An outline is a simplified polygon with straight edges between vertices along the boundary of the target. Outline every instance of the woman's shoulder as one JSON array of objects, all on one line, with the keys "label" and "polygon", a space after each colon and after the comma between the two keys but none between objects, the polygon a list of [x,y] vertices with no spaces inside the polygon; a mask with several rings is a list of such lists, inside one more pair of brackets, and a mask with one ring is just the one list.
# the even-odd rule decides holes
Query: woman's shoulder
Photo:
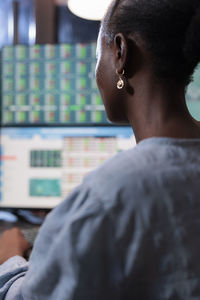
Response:
[{"label": "woman's shoulder", "polygon": [[129,150],[119,153],[104,163],[86,176],[85,181],[90,186],[97,190],[111,192],[117,191],[121,189],[131,187],[131,188],[141,186],[143,181],[149,181],[151,178],[160,176],[164,173],[168,172],[169,176],[171,176],[171,170],[174,169],[175,164],[181,173],[182,169],[190,168],[190,166],[195,164],[200,167],[200,156],[196,154],[200,153],[200,140],[192,140],[190,141],[186,140],[162,138],[152,138],[143,141],[133,148]]}]

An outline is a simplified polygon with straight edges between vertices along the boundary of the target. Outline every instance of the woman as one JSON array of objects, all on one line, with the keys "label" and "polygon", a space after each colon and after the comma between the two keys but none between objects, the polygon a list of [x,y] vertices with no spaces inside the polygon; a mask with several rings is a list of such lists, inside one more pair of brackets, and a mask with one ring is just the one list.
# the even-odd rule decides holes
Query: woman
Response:
[{"label": "woman", "polygon": [[[199,187],[200,177],[200,130],[198,122],[190,116],[185,103],[185,90],[200,59],[200,2],[195,0],[115,0],[111,5],[102,23],[98,40],[96,77],[109,120],[113,122],[129,122],[133,128],[138,144],[135,148],[117,155],[86,177],[83,183],[60,205],[48,216],[38,236],[30,260],[30,265],[19,256],[11,258],[0,267],[1,298],[6,295],[5,299],[56,299],[60,300],[77,299],[123,299],[151,300],[164,299],[200,299],[200,265],[199,260],[200,238],[200,191]],[[22,255],[27,246],[17,230],[6,233],[0,241],[1,245],[5,245],[10,241],[13,251],[6,257],[2,246],[1,251],[5,259],[15,254]],[[11,234],[18,242],[17,252],[9,238]]]}]

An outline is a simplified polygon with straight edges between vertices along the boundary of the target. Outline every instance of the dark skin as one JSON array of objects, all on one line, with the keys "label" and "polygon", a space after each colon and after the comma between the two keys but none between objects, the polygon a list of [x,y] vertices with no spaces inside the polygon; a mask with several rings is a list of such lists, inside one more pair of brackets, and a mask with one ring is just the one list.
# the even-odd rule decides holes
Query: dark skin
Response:
[{"label": "dark skin", "polygon": [[[160,137],[183,138],[189,139],[194,138],[200,138],[200,124],[192,118],[187,108],[185,100],[185,89],[184,85],[178,84],[172,80],[165,81],[158,80],[153,71],[151,56],[146,49],[143,41],[140,36],[134,34],[127,36],[120,33],[115,36],[112,46],[107,44],[104,34],[100,31],[98,41],[97,54],[98,62],[97,60],[96,76],[97,82],[106,110],[107,115],[110,121],[120,123],[128,123],[132,126],[137,142],[149,137]],[[19,230],[15,230],[7,231],[0,239],[0,263],[2,263],[10,257],[15,255],[19,255],[23,256],[29,247],[28,243],[23,237]],[[121,90],[117,90],[117,82],[119,79],[116,70],[120,75],[124,69],[125,73],[122,77],[125,82],[125,87]]]},{"label": "dark skin", "polygon": [[26,252],[30,247],[29,243],[26,241],[23,235],[19,229],[17,228],[12,228],[14,229],[7,230],[1,235],[0,240],[0,264],[1,264],[11,257],[16,255],[23,256],[24,256]]},{"label": "dark skin", "polygon": [[[187,108],[185,98],[185,89],[184,85],[177,84],[173,80],[169,81],[162,81],[157,78],[153,71],[151,56],[145,48],[145,44],[139,35],[133,34],[126,36],[120,33],[116,35],[112,44],[108,44],[101,29],[98,37],[96,79],[106,110],[109,119],[114,122],[121,123],[128,123],[132,126],[137,142],[143,139],[153,137],[191,138],[200,138],[200,124],[192,118]],[[118,90],[116,86],[119,78],[116,73],[116,69],[119,74],[125,71],[123,78],[125,82],[125,86],[122,90]]]}]

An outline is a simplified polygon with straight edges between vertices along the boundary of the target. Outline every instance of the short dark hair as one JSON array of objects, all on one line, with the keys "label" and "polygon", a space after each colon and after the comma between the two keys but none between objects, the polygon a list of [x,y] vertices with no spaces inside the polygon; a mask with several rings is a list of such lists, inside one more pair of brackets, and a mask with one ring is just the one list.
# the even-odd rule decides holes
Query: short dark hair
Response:
[{"label": "short dark hair", "polygon": [[179,83],[183,83],[187,86],[192,79],[192,75],[200,60],[200,0],[115,0],[112,3],[102,22],[102,29],[109,44],[113,41],[115,34],[120,32],[126,34],[135,33],[139,34],[145,43],[152,56],[154,72],[161,79],[172,79]]}]

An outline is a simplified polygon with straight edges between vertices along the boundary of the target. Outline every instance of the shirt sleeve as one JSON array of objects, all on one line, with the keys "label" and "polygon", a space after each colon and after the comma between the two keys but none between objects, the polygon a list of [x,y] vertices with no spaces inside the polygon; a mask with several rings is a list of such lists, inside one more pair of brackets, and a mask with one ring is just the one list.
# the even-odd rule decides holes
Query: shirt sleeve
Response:
[{"label": "shirt sleeve", "polygon": [[[23,257],[17,256],[15,256],[9,259],[1,265],[0,266],[0,299],[10,300],[14,299],[16,300],[21,299],[19,294],[18,292],[23,281],[23,279],[28,269],[28,263]],[[7,294],[8,290],[10,292]]]},{"label": "shirt sleeve", "polygon": [[[47,216],[46,220],[40,230],[33,249],[33,260],[32,258],[32,254],[28,263],[23,257],[15,256],[9,259],[0,266],[0,299],[11,300],[32,299],[34,293],[28,291],[28,296],[23,297],[23,284],[26,288],[30,284],[36,284],[44,277],[44,282],[41,283],[45,285],[43,286],[39,284],[39,288],[36,294],[42,294],[45,289],[46,284],[49,285],[49,273],[50,275],[50,280],[54,280],[56,276],[53,263],[56,253],[50,255],[49,251],[55,243],[63,228],[65,221],[72,217],[75,212],[80,208],[87,199],[87,188],[78,187],[78,188],[74,190],[70,196],[57,207]],[[30,270],[30,264],[32,267]],[[46,276],[42,273],[44,272]],[[24,276],[28,274],[28,276]]]},{"label": "shirt sleeve", "polygon": [[[118,291],[118,284],[120,280],[119,261],[115,250],[115,245],[111,237],[114,237],[112,221],[98,196],[94,190],[84,185],[74,192],[58,207],[51,214],[46,221],[35,243],[30,259],[30,266],[22,286],[22,293],[23,299],[73,300],[108,299],[119,299],[116,291]],[[115,270],[111,271],[110,264],[115,266]]]},{"label": "shirt sleeve", "polygon": [[120,207],[116,207],[113,211],[111,201],[102,201],[101,196],[97,193],[96,188],[83,184],[73,191],[72,194],[48,215],[36,239],[29,261],[29,265],[18,257],[14,258],[2,265],[1,275],[1,290],[0,299],[6,295],[6,300],[19,300],[23,299],[33,300],[37,299],[60,300],[101,300],[120,299],[120,287],[122,276],[118,250],[116,236],[116,226],[113,226],[116,214],[120,211]]}]

